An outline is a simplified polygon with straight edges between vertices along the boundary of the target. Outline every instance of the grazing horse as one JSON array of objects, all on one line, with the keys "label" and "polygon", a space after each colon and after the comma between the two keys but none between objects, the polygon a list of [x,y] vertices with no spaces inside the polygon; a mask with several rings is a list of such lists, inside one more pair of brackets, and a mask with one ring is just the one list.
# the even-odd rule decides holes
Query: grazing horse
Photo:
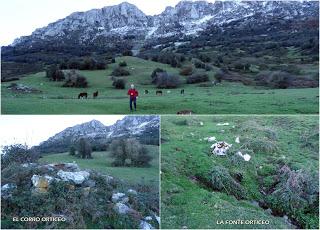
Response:
[{"label": "grazing horse", "polygon": [[144,94],[149,94],[149,91],[147,90],[145,90]]},{"label": "grazing horse", "polygon": [[97,98],[99,93],[97,92],[99,91],[97,91],[93,93],[93,97],[94,99]]},{"label": "grazing horse", "polygon": [[184,95],[185,91],[183,88],[180,93],[183,95]]},{"label": "grazing horse", "polygon": [[78,99],[82,98],[80,99],[85,98],[87,99],[88,95],[86,92],[85,92],[83,92],[78,95]]},{"label": "grazing horse", "polygon": [[163,94],[164,93],[160,90],[158,90],[157,92],[156,90],[156,95],[162,96]]}]

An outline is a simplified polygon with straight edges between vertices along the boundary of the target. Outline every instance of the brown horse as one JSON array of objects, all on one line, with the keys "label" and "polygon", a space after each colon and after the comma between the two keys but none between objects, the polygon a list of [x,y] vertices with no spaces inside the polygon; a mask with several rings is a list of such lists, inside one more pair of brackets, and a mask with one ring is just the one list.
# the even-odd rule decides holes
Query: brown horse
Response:
[{"label": "brown horse", "polygon": [[99,92],[97,91],[93,93],[93,97],[95,100],[98,96]]},{"label": "brown horse", "polygon": [[87,100],[88,94],[85,92],[83,92],[78,95],[78,99],[79,99],[82,98],[80,99],[86,98]]},{"label": "brown horse", "polygon": [[163,94],[164,93],[160,90],[158,90],[157,92],[156,90],[156,95],[162,96]]}]

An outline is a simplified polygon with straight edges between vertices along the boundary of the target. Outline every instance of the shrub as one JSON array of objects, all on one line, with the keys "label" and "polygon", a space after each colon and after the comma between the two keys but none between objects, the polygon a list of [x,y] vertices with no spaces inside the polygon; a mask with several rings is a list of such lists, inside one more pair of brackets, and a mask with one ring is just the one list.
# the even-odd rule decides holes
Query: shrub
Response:
[{"label": "shrub", "polygon": [[88,87],[88,83],[85,77],[82,76],[78,74],[75,70],[72,70],[67,73],[66,81],[63,86],[64,87],[69,87],[84,88]]},{"label": "shrub", "polygon": [[155,85],[156,81],[156,78],[158,73],[162,73],[165,72],[163,69],[157,68],[152,72],[151,76],[152,80],[152,84],[153,82]]},{"label": "shrub", "polygon": [[158,73],[155,80],[157,88],[177,88],[180,84],[180,80],[178,76],[169,74],[166,72],[161,72],[163,73]]},{"label": "shrub", "polygon": [[123,166],[127,165],[137,167],[144,167],[149,166],[149,163],[152,159],[148,152],[147,148],[143,146],[135,139],[131,138],[132,139],[125,139],[115,140],[111,142],[110,148],[112,155],[115,159],[113,163],[114,166]]},{"label": "shrub", "polygon": [[74,156],[76,155],[76,148],[73,146],[71,146],[69,150],[69,155]]},{"label": "shrub", "polygon": [[270,196],[269,194],[268,200],[269,204],[276,210],[281,213],[286,213],[294,217],[299,223],[304,228],[316,228],[318,224],[314,226],[307,226],[307,224],[304,220],[311,212],[318,216],[319,206],[318,208],[319,196],[319,183],[317,174],[312,174],[306,171],[300,170],[295,171],[290,169],[286,164],[278,171],[278,178],[279,182]]},{"label": "shrub", "polygon": [[246,197],[246,192],[242,186],[233,178],[232,177],[227,169],[221,166],[215,166],[212,170],[210,174],[211,176],[211,184],[214,190],[222,191],[230,195],[234,195],[237,199],[242,199]]},{"label": "shrub", "polygon": [[119,67],[126,67],[127,65],[128,64],[124,61],[122,61],[119,63]]},{"label": "shrub", "polygon": [[123,79],[114,79],[113,83],[112,85],[117,89],[125,89],[126,81]]},{"label": "shrub", "polygon": [[208,55],[204,54],[200,54],[199,56],[198,54],[198,58],[203,62],[210,62],[211,60],[211,59]]},{"label": "shrub", "polygon": [[122,55],[125,56],[133,56],[133,52],[131,50],[127,50],[123,52]]},{"label": "shrub", "polygon": [[111,74],[113,76],[126,76],[130,75],[130,72],[125,69],[121,67],[116,67],[118,68],[115,68]]},{"label": "shrub", "polygon": [[111,164],[116,167],[123,166],[125,165],[125,162],[127,158],[127,153],[125,148],[126,144],[126,143],[124,139],[121,139],[117,140],[113,140],[110,145],[111,156],[114,158],[114,162]]},{"label": "shrub", "polygon": [[103,70],[107,68],[107,66],[105,62],[101,61],[100,61],[96,63],[96,68],[99,70]]},{"label": "shrub", "polygon": [[254,151],[256,153],[273,153],[277,151],[278,149],[278,144],[275,142],[271,140],[266,138],[262,138],[256,137],[257,138],[252,137],[252,138],[246,140],[244,144],[243,143],[243,147]]},{"label": "shrub", "polygon": [[276,72],[263,72],[259,74],[255,77],[255,81],[257,82],[257,85],[266,86],[274,88],[285,89],[291,86],[293,79],[292,75],[291,77],[287,72],[278,71],[274,71]]},{"label": "shrub", "polygon": [[216,80],[217,80],[220,84],[226,75],[226,72],[225,72],[221,70],[219,70],[214,76]]},{"label": "shrub", "polygon": [[198,60],[196,60],[195,59],[194,64],[196,68],[200,68],[205,69],[206,65],[206,64]]},{"label": "shrub", "polygon": [[39,154],[36,152],[29,149],[27,145],[17,144],[12,144],[14,145],[10,145],[4,146],[2,149],[1,162],[1,168],[4,168],[13,163],[20,163],[18,164],[35,162],[39,159]]},{"label": "shrub", "polygon": [[193,84],[202,82],[206,82],[209,81],[209,78],[207,74],[195,74],[187,78],[187,84]]},{"label": "shrub", "polygon": [[180,75],[188,76],[192,74],[193,72],[193,67],[191,65],[183,67],[180,71]]},{"label": "shrub", "polygon": [[65,77],[63,71],[59,70],[58,66],[56,65],[51,65],[46,71],[46,77],[53,81],[61,81],[65,79]]},{"label": "shrub", "polygon": [[83,70],[92,70],[96,69],[96,63],[97,63],[95,59],[91,58],[85,58],[83,61],[82,63],[81,61],[80,68],[78,69]]},{"label": "shrub", "polygon": [[71,69],[79,69],[81,64],[80,61],[73,59],[69,61],[68,64],[68,68]]},{"label": "shrub", "polygon": [[81,158],[86,159],[92,159],[91,152],[92,154],[92,148],[90,142],[85,138],[80,138],[79,140],[78,147],[78,151]]}]

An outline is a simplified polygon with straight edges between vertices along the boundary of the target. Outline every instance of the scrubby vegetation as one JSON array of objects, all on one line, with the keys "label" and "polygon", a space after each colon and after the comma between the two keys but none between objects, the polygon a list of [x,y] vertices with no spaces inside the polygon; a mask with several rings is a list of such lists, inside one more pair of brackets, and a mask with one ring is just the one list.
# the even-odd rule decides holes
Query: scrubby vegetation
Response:
[{"label": "scrubby vegetation", "polygon": [[147,167],[152,159],[148,152],[147,148],[142,145],[135,139],[130,139],[124,140],[126,139],[121,139],[113,140],[111,144],[110,145],[110,150],[114,159],[113,165],[117,167],[122,166],[144,167]]},{"label": "scrubby vegetation", "polygon": [[73,70],[66,72],[65,83],[64,82],[63,87],[68,87],[83,88],[87,88],[88,86],[88,82],[86,78],[78,73],[74,70]]},{"label": "scrubby vegetation", "polygon": [[[134,57],[116,58],[116,63],[109,64],[109,68],[105,70],[85,71],[81,70],[75,72],[85,78],[88,84],[85,90],[90,98],[93,92],[99,91],[99,97],[95,100],[87,100],[85,107],[82,101],[75,100],[80,93],[84,92],[84,88],[70,87],[61,87],[68,78],[68,73],[73,70],[63,70],[66,78],[63,82],[49,81],[43,72],[22,77],[18,82],[12,82],[31,88],[37,89],[37,91],[18,91],[11,87],[11,82],[2,83],[2,113],[21,114],[54,114],[89,114],[93,113],[100,114],[110,113],[115,114],[128,114],[128,104],[126,91],[115,88],[113,84],[116,78],[121,78],[128,82],[125,87],[133,83],[141,94],[140,109],[136,113],[143,114],[153,113],[166,114],[175,114],[179,111],[191,109],[197,114],[224,114],[229,113],[254,114],[277,114],[318,113],[318,107],[317,99],[318,93],[317,88],[295,89],[293,85],[301,84],[302,80],[306,87],[311,82],[299,75],[288,89],[275,89],[269,86],[257,86],[254,78],[249,76],[245,77],[241,74],[222,68],[221,69],[225,74],[220,85],[214,76],[221,71],[214,66],[212,70],[206,72],[202,69],[194,69],[194,75],[208,74],[209,82],[204,82],[192,84],[186,84],[187,78],[191,76],[179,76],[180,68],[173,68],[165,64],[145,60]],[[173,85],[170,81],[167,87],[177,87],[170,89],[171,93],[155,98],[157,87],[155,73],[150,77],[155,69],[177,77],[164,79],[173,80]],[[130,76],[112,76],[112,71],[116,68],[122,68],[130,72]],[[316,76],[317,69],[309,65],[310,79]],[[128,67],[119,67],[120,61],[125,61]],[[186,58],[184,66],[190,65],[190,60]],[[181,89],[185,89],[184,98],[180,93]],[[166,80],[161,87],[167,88]],[[149,90],[149,94],[143,94],[145,90]],[[69,85],[74,85],[74,79]]]},{"label": "scrubby vegetation", "polygon": [[[176,117],[164,116],[162,120],[162,215],[162,228],[173,228],[224,228],[225,225],[217,224],[219,220],[248,219],[262,219],[270,221],[268,225],[236,225],[237,228],[315,228],[319,225],[318,207],[319,197],[319,157],[318,152],[319,142],[318,138],[319,132],[318,116],[280,117],[230,116],[206,116]],[[225,156],[218,156],[211,153],[210,146],[218,141],[224,141],[232,145]],[[217,139],[210,143],[207,138],[213,136]],[[247,162],[243,156],[247,154],[251,157]]]}]

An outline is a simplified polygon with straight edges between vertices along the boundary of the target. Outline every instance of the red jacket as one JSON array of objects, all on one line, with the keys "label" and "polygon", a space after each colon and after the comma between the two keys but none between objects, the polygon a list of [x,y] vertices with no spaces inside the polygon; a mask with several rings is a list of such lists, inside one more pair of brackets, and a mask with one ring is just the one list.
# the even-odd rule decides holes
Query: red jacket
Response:
[{"label": "red jacket", "polygon": [[138,97],[139,94],[137,90],[135,89],[129,89],[127,94],[130,95],[130,98],[134,98]]}]

